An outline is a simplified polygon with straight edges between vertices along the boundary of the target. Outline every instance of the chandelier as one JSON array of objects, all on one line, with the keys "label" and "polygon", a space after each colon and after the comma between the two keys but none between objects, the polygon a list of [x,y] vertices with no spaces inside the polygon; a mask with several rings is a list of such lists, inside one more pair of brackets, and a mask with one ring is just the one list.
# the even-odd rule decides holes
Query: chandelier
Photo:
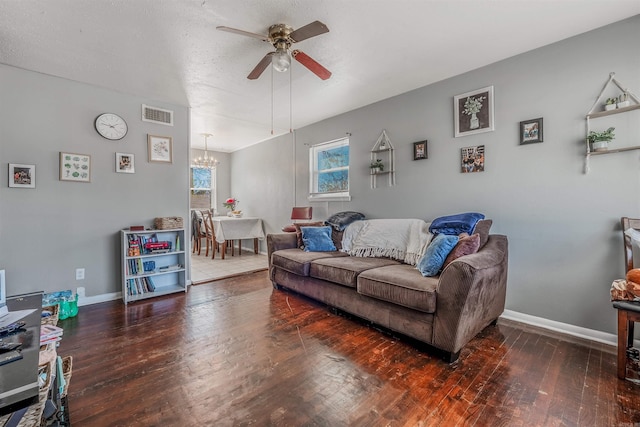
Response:
[{"label": "chandelier", "polygon": [[204,156],[199,156],[193,161],[193,166],[199,168],[207,168],[211,169],[216,167],[220,163],[213,156],[209,156],[207,140],[212,134],[205,133],[201,135],[203,135],[205,139],[205,149]]}]

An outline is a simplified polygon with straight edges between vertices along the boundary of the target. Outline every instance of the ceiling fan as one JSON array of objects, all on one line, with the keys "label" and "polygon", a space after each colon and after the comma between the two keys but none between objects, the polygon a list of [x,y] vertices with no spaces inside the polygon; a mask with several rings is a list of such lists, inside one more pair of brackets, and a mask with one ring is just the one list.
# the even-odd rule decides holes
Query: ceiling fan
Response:
[{"label": "ceiling fan", "polygon": [[270,26],[268,35],[262,35],[224,26],[217,26],[218,30],[229,32],[254,38],[267,42],[273,45],[276,51],[267,53],[246,78],[250,79],[258,79],[271,62],[276,71],[284,72],[289,69],[292,57],[320,78],[324,80],[330,78],[331,72],[305,53],[297,49],[290,51],[291,45],[293,44],[324,33],[329,32],[328,26],[319,21],[315,21],[296,30],[284,24],[277,24]]}]

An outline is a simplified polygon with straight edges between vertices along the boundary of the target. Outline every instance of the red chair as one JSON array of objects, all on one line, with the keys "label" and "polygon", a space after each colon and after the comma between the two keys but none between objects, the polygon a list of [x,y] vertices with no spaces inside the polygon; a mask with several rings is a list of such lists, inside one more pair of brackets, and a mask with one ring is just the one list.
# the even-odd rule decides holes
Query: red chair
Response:
[{"label": "red chair", "polygon": [[[291,220],[295,221],[298,220],[306,220],[308,221],[312,219],[312,207],[293,207],[291,215]],[[292,224],[282,228],[282,231],[287,232],[296,232],[295,226]]]}]

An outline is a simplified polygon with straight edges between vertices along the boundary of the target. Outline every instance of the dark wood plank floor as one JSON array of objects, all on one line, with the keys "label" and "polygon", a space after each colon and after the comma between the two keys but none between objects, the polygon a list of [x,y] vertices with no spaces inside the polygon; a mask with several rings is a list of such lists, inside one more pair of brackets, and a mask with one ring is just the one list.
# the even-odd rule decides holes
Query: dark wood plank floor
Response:
[{"label": "dark wood plank floor", "polygon": [[65,333],[58,353],[75,357],[68,398],[73,426],[452,426],[633,426],[640,422],[640,386],[616,379],[614,347],[581,341],[502,321],[486,329],[462,351],[459,361],[451,366],[405,342],[361,323],[332,313],[325,307],[297,295],[273,290],[265,271],[193,287],[186,293],[125,305],[118,301],[82,307],[77,317],[59,322]]}]

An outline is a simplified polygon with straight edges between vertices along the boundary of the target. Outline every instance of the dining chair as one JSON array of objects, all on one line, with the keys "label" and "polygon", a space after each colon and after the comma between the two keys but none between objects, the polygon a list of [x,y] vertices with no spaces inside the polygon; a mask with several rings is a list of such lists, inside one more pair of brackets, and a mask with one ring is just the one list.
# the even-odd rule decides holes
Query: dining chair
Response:
[{"label": "dining chair", "polygon": [[[307,220],[307,221],[312,219],[312,207],[308,206],[304,207],[292,207],[291,219],[295,222],[297,220]],[[291,224],[282,228],[282,231],[287,232],[296,232],[295,225]]]},{"label": "dining chair", "polygon": [[[635,322],[640,322],[640,303],[632,301],[613,301],[613,307],[618,310],[618,338],[617,361],[617,376],[621,379],[626,379],[627,365],[627,350],[634,347],[634,330]],[[621,221],[623,235],[625,262],[625,267],[627,272],[634,268],[633,250],[631,237],[624,233],[630,228],[640,231],[640,219],[635,219],[622,216]]]},{"label": "dining chair", "polygon": [[213,254],[212,258],[215,257],[215,237],[213,233],[213,229],[210,211],[208,210],[202,210],[201,213],[205,230],[206,242],[206,249],[205,256],[208,256],[210,248],[213,248]]},{"label": "dining chair", "polygon": [[203,223],[198,211],[193,210],[191,216],[191,222],[192,234],[193,246],[192,253],[197,252],[199,256],[201,253],[202,239],[207,237],[206,236]]}]

